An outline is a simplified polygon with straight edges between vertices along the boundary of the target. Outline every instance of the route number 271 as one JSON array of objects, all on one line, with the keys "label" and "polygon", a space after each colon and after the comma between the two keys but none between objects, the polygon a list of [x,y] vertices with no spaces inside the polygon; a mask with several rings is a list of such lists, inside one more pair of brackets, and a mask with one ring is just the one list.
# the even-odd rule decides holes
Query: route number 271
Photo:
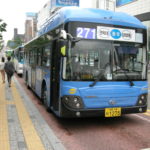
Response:
[{"label": "route number 271", "polygon": [[84,28],[78,27],[76,31],[76,36],[81,38],[90,39],[95,39],[96,37],[96,29],[90,28]]}]

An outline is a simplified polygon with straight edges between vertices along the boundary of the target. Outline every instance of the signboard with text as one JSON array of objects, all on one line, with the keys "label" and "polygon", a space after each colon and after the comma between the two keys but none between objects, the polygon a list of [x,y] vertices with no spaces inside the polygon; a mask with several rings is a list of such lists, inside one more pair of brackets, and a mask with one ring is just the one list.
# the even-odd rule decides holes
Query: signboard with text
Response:
[{"label": "signboard with text", "polygon": [[56,7],[54,8],[58,7],[71,6],[79,6],[79,0],[51,0],[51,7],[53,8]]},{"label": "signboard with text", "polygon": [[131,2],[135,1],[137,0],[116,0],[116,7],[124,5]]},{"label": "signboard with text", "polygon": [[124,41],[135,42],[135,30],[131,29],[114,28],[108,27],[98,26],[97,29],[97,39],[109,40]]},{"label": "signboard with text", "polygon": [[129,29],[117,28],[101,26],[97,26],[97,28],[78,27],[76,29],[76,37],[82,38],[85,39],[92,39],[109,40],[117,41],[134,42],[136,41],[141,42],[142,40],[142,38],[140,34],[138,37],[134,29]]}]

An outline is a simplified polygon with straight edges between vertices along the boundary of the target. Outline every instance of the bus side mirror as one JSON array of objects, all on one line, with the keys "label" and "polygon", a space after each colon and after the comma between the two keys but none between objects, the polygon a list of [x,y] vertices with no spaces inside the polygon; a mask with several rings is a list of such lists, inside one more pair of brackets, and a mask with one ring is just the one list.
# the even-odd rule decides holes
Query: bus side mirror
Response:
[{"label": "bus side mirror", "polygon": [[62,46],[64,47],[61,47],[61,55],[62,57],[66,57],[66,46]]}]

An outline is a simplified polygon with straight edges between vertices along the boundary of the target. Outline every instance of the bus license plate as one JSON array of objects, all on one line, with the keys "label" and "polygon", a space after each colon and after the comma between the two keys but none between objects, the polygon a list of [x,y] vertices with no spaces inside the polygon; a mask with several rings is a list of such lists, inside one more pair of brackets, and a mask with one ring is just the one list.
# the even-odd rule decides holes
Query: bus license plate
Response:
[{"label": "bus license plate", "polygon": [[115,108],[105,108],[105,117],[116,117],[121,116],[121,108],[119,107]]}]

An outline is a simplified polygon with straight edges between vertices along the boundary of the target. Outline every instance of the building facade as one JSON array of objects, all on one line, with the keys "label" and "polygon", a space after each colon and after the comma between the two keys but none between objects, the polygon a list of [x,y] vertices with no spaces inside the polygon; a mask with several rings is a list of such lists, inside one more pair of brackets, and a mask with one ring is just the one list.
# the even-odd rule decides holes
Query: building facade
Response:
[{"label": "building facade", "polygon": [[25,43],[29,41],[35,37],[37,32],[37,13],[26,13],[25,29]]},{"label": "building facade", "polygon": [[96,8],[108,10],[115,11],[115,0],[92,0],[92,5],[91,6],[92,8]]},{"label": "building facade", "polygon": [[24,34],[18,34],[18,28],[14,28],[14,35],[13,40],[16,40],[17,38],[21,39],[22,42],[24,42]]},{"label": "building facade", "polygon": [[40,30],[41,26],[46,22],[50,15],[50,3],[52,2],[48,1],[40,10],[37,14],[37,30]]},{"label": "building facade", "polygon": [[134,16],[136,17],[143,22],[143,24],[147,26],[148,32],[147,36],[148,38],[148,42],[147,44],[149,52],[150,50],[150,0],[125,0],[127,1],[123,0],[116,0],[116,6],[115,10],[120,12],[124,12]]}]

